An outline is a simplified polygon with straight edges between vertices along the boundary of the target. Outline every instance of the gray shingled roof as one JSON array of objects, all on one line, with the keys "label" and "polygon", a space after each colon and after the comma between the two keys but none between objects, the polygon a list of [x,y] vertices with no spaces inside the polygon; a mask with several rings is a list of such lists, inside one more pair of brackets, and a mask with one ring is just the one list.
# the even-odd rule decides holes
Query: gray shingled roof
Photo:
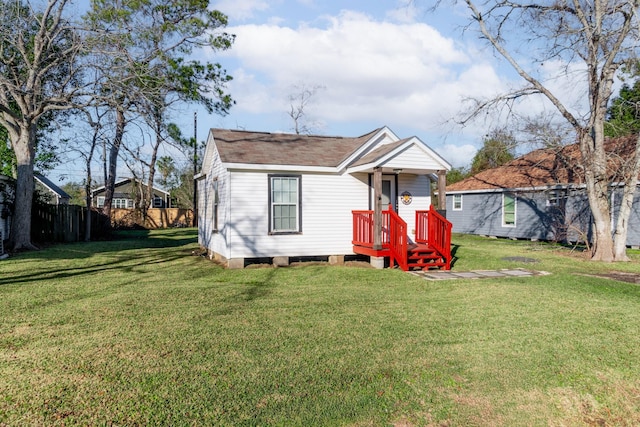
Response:
[{"label": "gray shingled roof", "polygon": [[334,167],[339,165],[375,135],[380,129],[358,137],[336,137],[243,131],[241,130],[212,129],[214,140],[222,161],[226,163],[237,163],[275,165],[291,165],[325,167]]},{"label": "gray shingled roof", "polygon": [[401,146],[412,138],[406,138],[393,143],[386,144],[378,148],[367,154],[357,161],[350,166],[358,166],[367,164],[375,162],[394,150]]},{"label": "gray shingled roof", "polygon": [[50,180],[42,174],[38,173],[34,173],[34,178],[40,182],[43,185],[56,194],[61,198],[70,200],[71,196]]}]

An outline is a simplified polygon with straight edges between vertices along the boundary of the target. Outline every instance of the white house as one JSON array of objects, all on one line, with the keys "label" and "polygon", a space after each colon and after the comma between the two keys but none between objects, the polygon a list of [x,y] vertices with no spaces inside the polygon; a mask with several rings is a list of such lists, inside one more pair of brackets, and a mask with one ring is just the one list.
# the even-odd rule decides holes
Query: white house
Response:
[{"label": "white house", "polygon": [[[199,242],[212,258],[222,261],[232,268],[241,268],[256,259],[273,258],[276,264],[287,263],[290,257],[331,257],[338,261],[356,252],[372,255],[372,263],[380,264],[380,258],[384,253],[360,252],[355,247],[355,211],[368,210],[380,216],[380,210],[390,205],[406,223],[407,238],[410,243],[416,238],[416,210],[428,210],[431,205],[431,181],[436,179],[444,201],[445,173],[451,168],[450,164],[417,137],[400,139],[386,126],[353,138],[253,132],[238,130],[212,129],[209,134],[201,173],[196,176],[198,205]],[[378,221],[378,230],[389,225]]]}]

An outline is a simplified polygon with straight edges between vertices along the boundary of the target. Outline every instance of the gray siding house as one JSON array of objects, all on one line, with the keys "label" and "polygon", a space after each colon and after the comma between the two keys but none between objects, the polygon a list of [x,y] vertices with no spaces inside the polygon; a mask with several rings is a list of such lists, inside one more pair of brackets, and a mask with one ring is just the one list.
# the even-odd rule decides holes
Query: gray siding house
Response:
[{"label": "gray siding house", "polygon": [[[132,178],[126,178],[115,183],[112,205],[114,209],[134,209],[139,207],[142,196],[142,188],[146,189],[147,185]],[[150,205],[151,208],[170,208],[170,194],[166,191],[153,187],[152,190],[152,201]],[[104,204],[106,190],[105,185],[91,191],[93,207],[103,208]]]},{"label": "gray siding house", "polygon": [[[462,181],[449,185],[446,189],[446,201],[447,219],[453,223],[453,233],[475,234],[498,237],[566,242],[582,242],[591,240],[592,222],[584,183],[579,167],[579,150],[577,145],[570,145],[559,150],[545,149],[536,150],[499,167],[481,172]],[[640,184],[639,180],[629,222],[627,246],[640,247]],[[614,229],[620,205],[622,191],[612,174],[611,195],[612,233]]]}]

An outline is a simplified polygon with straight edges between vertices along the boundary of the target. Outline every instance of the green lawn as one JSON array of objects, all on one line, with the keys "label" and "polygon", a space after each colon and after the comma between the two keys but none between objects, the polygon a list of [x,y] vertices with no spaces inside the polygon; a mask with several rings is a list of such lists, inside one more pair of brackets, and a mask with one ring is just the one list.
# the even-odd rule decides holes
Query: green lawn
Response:
[{"label": "green lawn", "polygon": [[[632,263],[608,265],[590,263],[576,251],[548,244],[454,236],[457,271],[522,267],[548,271],[552,274],[538,277],[430,282],[400,271],[318,265],[297,267],[226,270],[191,252],[197,249],[194,229],[130,233],[117,241],[62,245],[0,261],[0,425],[127,425],[472,426],[584,426],[640,425],[640,286],[593,276],[610,270],[640,272],[638,252],[632,253]],[[502,260],[509,255],[540,260],[534,265]]]}]

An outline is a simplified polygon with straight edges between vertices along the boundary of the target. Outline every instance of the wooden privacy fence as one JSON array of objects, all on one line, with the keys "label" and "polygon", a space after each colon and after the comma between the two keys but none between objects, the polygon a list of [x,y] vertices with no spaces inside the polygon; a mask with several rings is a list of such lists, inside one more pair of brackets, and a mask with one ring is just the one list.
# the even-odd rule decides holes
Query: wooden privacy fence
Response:
[{"label": "wooden privacy fence", "polygon": [[[33,241],[40,242],[75,242],[85,240],[87,213],[85,207],[77,205],[52,205],[34,204],[32,207],[32,225],[31,236]],[[102,238],[109,235],[110,231],[109,222],[100,210],[93,209],[91,213],[91,239]]]},{"label": "wooden privacy fence", "polygon": [[[86,220],[86,208],[78,205],[50,205],[34,204],[32,208],[32,240],[38,242],[73,242],[85,240]],[[112,209],[112,221],[108,220],[99,209],[93,209],[91,217],[91,239],[104,237],[110,233],[110,225],[120,228],[131,228],[135,227],[148,229],[178,227],[187,227],[192,225],[193,213],[190,209],[168,208],[164,209],[148,209],[146,221],[140,210],[124,209]]]},{"label": "wooden privacy fence", "polygon": [[150,208],[147,211],[146,219],[143,215],[142,211],[138,209],[112,209],[112,224],[118,228],[127,228],[136,227],[148,229],[152,229],[178,227],[188,227],[192,226],[193,216],[193,212],[191,209],[171,208]]}]

